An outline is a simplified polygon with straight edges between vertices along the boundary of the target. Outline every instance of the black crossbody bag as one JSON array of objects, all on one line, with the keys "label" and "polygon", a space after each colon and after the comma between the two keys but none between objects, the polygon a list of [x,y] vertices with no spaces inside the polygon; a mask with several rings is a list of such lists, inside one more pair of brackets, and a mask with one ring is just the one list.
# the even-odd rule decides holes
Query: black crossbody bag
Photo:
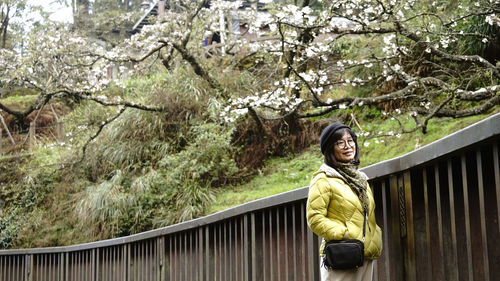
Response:
[{"label": "black crossbody bag", "polygon": [[366,226],[367,215],[366,213],[364,217],[363,228],[363,236],[362,241],[357,239],[353,239],[331,240],[325,244],[324,253],[323,263],[327,268],[332,269],[338,270],[353,269],[357,268],[363,265],[364,259],[364,246]]}]

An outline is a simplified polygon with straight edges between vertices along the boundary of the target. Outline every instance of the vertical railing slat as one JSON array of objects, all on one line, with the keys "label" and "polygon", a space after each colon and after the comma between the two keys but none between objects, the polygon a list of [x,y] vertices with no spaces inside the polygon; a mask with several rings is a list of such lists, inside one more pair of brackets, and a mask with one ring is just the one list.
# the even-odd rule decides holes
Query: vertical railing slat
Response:
[{"label": "vertical railing slat", "polygon": [[416,267],[415,238],[413,212],[412,188],[411,183],[411,176],[410,171],[406,171],[403,175],[404,184],[405,200],[406,217],[407,245],[407,263],[406,268],[408,271],[408,276],[407,281],[416,281]]},{"label": "vertical railing slat", "polygon": [[14,280],[18,280],[18,257],[17,255],[13,255],[12,257],[11,255],[12,263],[12,271],[11,278]]},{"label": "vertical railing slat", "polygon": [[490,281],[489,273],[489,269],[488,246],[487,239],[486,216],[486,210],[484,194],[483,172],[481,151],[478,150],[476,153],[476,162],[478,181],[479,205],[480,218],[482,249],[483,267],[484,273],[483,278],[484,276],[484,281]]},{"label": "vertical railing slat", "polygon": [[96,248],[95,251],[95,260],[96,264],[95,269],[95,275],[96,281],[102,281],[102,278],[100,278],[100,273],[102,272],[102,268],[101,257],[102,256],[101,252],[102,248]]},{"label": "vertical railing slat", "polygon": [[96,256],[96,249],[94,248],[95,249],[91,249],[90,256],[90,280],[92,281],[96,281],[96,269],[97,265]]},{"label": "vertical railing slat", "polygon": [[115,280],[119,281],[124,280],[120,278],[121,276],[119,275],[121,271],[120,270],[120,264],[119,260],[120,260],[119,254],[118,252],[119,246],[113,246],[112,249],[112,257],[113,255],[112,262],[112,275],[111,280]]},{"label": "vertical railing slat", "polygon": [[103,249],[104,253],[103,260],[104,260],[103,265],[103,281],[109,281],[110,273],[111,273],[110,266],[111,260],[110,262],[111,256],[111,247],[106,247],[104,248]]},{"label": "vertical railing slat", "polygon": [[132,243],[129,243],[125,245],[126,261],[126,279],[127,281],[131,281],[132,280],[131,275],[132,260],[131,253],[133,245]]},{"label": "vertical railing slat", "polygon": [[113,272],[111,280],[115,280],[119,281],[123,280],[120,275],[121,272],[119,251],[119,246],[113,246],[113,255],[112,268],[113,266],[112,272]]},{"label": "vertical railing slat", "polygon": [[78,276],[77,280],[82,281],[84,281],[83,277],[84,275],[84,255],[83,251],[79,251],[77,252],[78,258]]},{"label": "vertical railing slat", "polygon": [[157,281],[155,279],[156,267],[157,263],[156,262],[156,250],[155,252],[156,240],[154,239],[150,239],[150,248],[149,246],[150,255],[148,261],[149,259],[149,268],[148,272],[149,280]]},{"label": "vertical railing slat", "polygon": [[292,251],[292,258],[293,262],[292,267],[292,277],[294,281],[297,281],[297,276],[298,274],[296,264],[297,259],[296,258],[298,253],[297,252],[297,244],[296,233],[297,235],[296,220],[295,205],[296,204],[292,205],[292,231],[292,242],[293,246]]},{"label": "vertical railing slat", "polygon": [[255,214],[253,211],[250,215],[250,233],[251,253],[251,257],[250,255],[251,261],[251,280],[257,280],[256,271],[256,263],[257,257],[256,249],[257,251],[256,243],[255,222]]},{"label": "vertical railing slat", "polygon": [[99,249],[99,260],[98,258],[99,264],[99,269],[98,280],[101,281],[108,281],[107,279],[108,269],[107,265],[108,255],[107,247],[103,247]]},{"label": "vertical railing slat", "polygon": [[91,270],[92,266],[91,261],[91,250],[85,250],[85,281],[90,281],[91,279]]},{"label": "vertical railing slat", "polygon": [[197,265],[198,263],[198,279],[201,281],[203,281],[204,280],[203,275],[204,277],[203,270],[203,246],[203,228],[200,227],[198,230],[198,257],[199,259]]},{"label": "vertical railing slat", "polygon": [[82,258],[82,253],[81,251],[77,251],[76,253],[77,257],[77,263],[76,261],[77,271],[77,276],[76,280],[81,281],[83,281],[82,276],[82,271],[83,273],[82,266],[83,265]]},{"label": "vertical railing slat", "polygon": [[272,237],[273,232],[272,221],[273,221],[272,212],[270,209],[268,212],[268,218],[269,238],[269,245],[270,263],[269,261],[270,267],[270,280],[273,281],[274,279],[274,267],[275,263],[273,262],[275,261],[274,256],[274,244],[273,235]]},{"label": "vertical railing slat", "polygon": [[192,253],[191,254],[191,262],[190,260],[191,266],[191,273],[190,271],[191,276],[191,280],[196,281],[198,280],[198,273],[196,265],[198,264],[197,257],[198,259],[198,249],[197,245],[198,241],[197,236],[198,231],[194,230],[190,232],[190,248]]},{"label": "vertical railing slat", "polygon": [[451,257],[452,263],[451,270],[450,275],[451,273],[450,280],[458,280],[458,267],[457,246],[456,223],[455,213],[454,192],[453,170],[452,165],[452,161],[448,160],[447,164],[448,180],[449,203],[450,205],[450,218],[451,230],[452,250]]},{"label": "vertical railing slat", "polygon": [[218,280],[217,276],[218,272],[219,263],[218,256],[218,238],[217,233],[218,225],[219,224],[215,223],[211,226],[211,237],[210,241],[212,241],[212,244],[210,245],[211,251],[212,256],[211,257],[213,264],[210,274],[210,279],[208,280]]},{"label": "vertical railing slat", "polygon": [[13,255],[12,257],[11,255],[12,264],[11,268],[12,268],[11,276],[10,278],[14,280],[17,280],[17,255]]},{"label": "vertical railing slat", "polygon": [[48,261],[48,254],[44,254],[42,255],[43,257],[43,267],[42,265],[43,269],[42,280],[46,280],[48,281],[47,277],[48,273],[48,265],[47,267]]},{"label": "vertical railing slat", "polygon": [[155,276],[154,280],[157,281],[161,281],[162,272],[163,264],[163,253],[162,249],[163,245],[163,236],[161,236],[156,238],[155,248],[156,258],[156,265]]},{"label": "vertical railing slat", "polygon": [[204,227],[205,229],[205,277],[207,281],[211,279],[209,277],[210,275],[210,263],[209,265],[210,257],[209,238],[209,227],[208,225]]},{"label": "vertical railing slat", "polygon": [[432,274],[432,270],[431,251],[432,248],[431,243],[431,233],[430,210],[428,194],[429,193],[428,188],[427,176],[427,172],[426,168],[423,168],[422,175],[423,184],[424,206],[425,211],[426,235],[426,250],[427,250],[426,254],[429,258],[427,260],[427,268],[430,269],[423,273],[426,276],[427,280],[434,280]]},{"label": "vertical railing slat", "polygon": [[236,239],[233,239],[233,222],[231,219],[228,223],[229,233],[229,280],[234,280],[233,278],[234,274],[233,263],[233,255],[234,257],[233,248],[233,244]]},{"label": "vertical railing slat", "polygon": [[54,273],[54,254],[48,254],[49,256],[49,263],[48,268],[49,272],[48,276],[48,280],[53,280],[54,276],[53,271]]},{"label": "vertical railing slat", "polygon": [[280,228],[281,230],[280,224],[281,220],[280,219],[280,207],[275,208],[276,220],[276,226],[275,224],[276,232],[276,244],[277,252],[276,256],[277,264],[277,281],[281,281],[281,271],[282,273],[281,264],[281,254],[280,256],[281,250],[281,237]]},{"label": "vertical railing slat", "polygon": [[229,271],[228,265],[229,261],[228,254],[228,244],[227,246],[228,240],[227,226],[228,222],[227,221],[223,221],[225,222],[222,222],[223,226],[223,230],[222,231],[223,235],[223,239],[224,251],[223,249],[224,255],[224,264],[223,262],[224,270],[224,276],[222,280],[230,280],[228,276],[228,269]]},{"label": "vertical railing slat", "polygon": [[404,278],[403,263],[401,239],[400,216],[400,212],[398,186],[398,175],[391,175],[389,179],[390,181],[391,210],[391,229],[393,241],[391,250],[391,261],[395,263],[392,274],[391,280],[403,280]]},{"label": "vertical railing slat", "polygon": [[445,268],[444,265],[444,246],[443,229],[443,225],[444,221],[443,220],[441,200],[441,190],[439,169],[439,165],[435,164],[434,168],[435,184],[436,202],[437,220],[439,248],[439,260],[438,258],[440,276],[444,277]]},{"label": "vertical railing slat", "polygon": [[243,227],[242,231],[243,237],[243,259],[242,257],[243,265],[243,280],[248,280],[249,276],[249,267],[248,260],[244,260],[248,257],[249,253],[249,239],[248,218],[248,214],[243,215]]},{"label": "vertical railing slat", "polygon": [[127,246],[130,244],[126,243],[121,246],[121,258],[122,256],[121,263],[121,280],[122,280],[126,281],[128,277],[127,274],[127,266],[128,262],[127,253]]},{"label": "vertical railing slat", "polygon": [[301,255],[302,259],[301,264],[302,264],[301,268],[302,272],[302,279],[300,280],[306,280],[307,272],[306,254],[307,252],[306,248],[307,244],[306,240],[307,238],[307,231],[308,227],[305,221],[306,219],[305,212],[306,206],[305,208],[306,203],[304,199],[300,204],[301,224],[300,230],[301,234]]},{"label": "vertical railing slat", "polygon": [[500,158],[499,152],[498,143],[495,142],[493,145],[493,163],[495,179],[496,200],[497,204],[497,222],[499,229],[499,234],[500,232],[500,169],[499,156]]},{"label": "vertical railing slat", "polygon": [[144,272],[143,273],[142,279],[150,280],[151,270],[150,257],[151,259],[151,240],[149,239],[142,241],[144,246],[143,253],[143,262],[144,260],[143,268]]},{"label": "vertical railing slat", "polygon": [[189,235],[189,233],[188,232],[184,232],[182,236],[183,236],[184,247],[184,251],[182,255],[183,255],[184,259],[184,263],[183,268],[184,266],[184,279],[187,280],[193,280],[190,278],[188,278],[189,270],[187,269],[189,269],[187,265],[189,264],[188,260],[187,243],[187,239]]},{"label": "vertical railing slat", "polygon": [[66,281],[70,280],[70,276],[69,261],[70,255],[69,257],[70,253],[68,252],[66,252],[65,257],[65,270],[66,274],[65,275],[65,279]]},{"label": "vertical railing slat", "polygon": [[[285,274],[288,272],[289,268],[288,269],[289,263],[289,257],[290,253],[288,251],[289,249],[288,244],[289,246],[288,239],[287,231],[288,229],[288,207],[284,205],[283,210],[283,225],[284,225],[283,229],[283,233],[282,237],[284,237],[284,252],[285,252],[284,257],[284,271],[285,280],[288,280],[288,274]],[[281,237],[280,241],[282,241],[283,240]]]},{"label": "vertical railing slat", "polygon": [[8,259],[7,267],[8,269],[7,277],[8,279],[12,278],[13,274],[13,265],[12,256],[9,256]]},{"label": "vertical railing slat", "polygon": [[469,200],[468,195],[468,191],[469,187],[468,184],[467,175],[466,156],[462,154],[461,159],[462,186],[464,201],[464,212],[466,243],[467,269],[468,267],[468,280],[473,281],[473,274],[472,255],[472,251],[470,221]]},{"label": "vertical railing slat", "polygon": [[217,280],[223,280],[223,261],[224,257],[223,250],[222,234],[223,222],[219,222],[217,225],[218,235],[218,252],[219,258],[218,256],[219,266],[219,279]]},{"label": "vertical railing slat", "polygon": [[269,242],[266,237],[266,211],[263,210],[261,213],[262,234],[262,281],[267,281],[267,267],[269,262],[267,257],[268,251],[269,245],[268,247]]},{"label": "vertical railing slat", "polygon": [[27,281],[33,281],[33,255],[29,254],[25,256],[27,257],[26,267],[27,271],[26,272],[27,277]]},{"label": "vertical railing slat", "polygon": [[141,275],[137,276],[137,280],[139,280],[143,279],[146,275],[146,248],[145,241],[140,241],[139,243],[141,251],[140,252],[140,262],[141,260],[140,267],[140,274]]},{"label": "vertical railing slat", "polygon": [[244,257],[246,257],[246,251],[247,247],[246,242],[246,233],[245,235],[246,226],[243,225],[246,224],[246,215],[244,215],[240,221],[240,239],[241,247],[240,252],[241,268],[240,272],[241,276],[240,275],[240,280],[245,281],[247,280],[246,269]]},{"label": "vertical railing slat", "polygon": [[[387,189],[386,182],[384,179],[381,184],[382,195],[382,199],[383,221],[383,242],[386,248],[387,247],[389,246],[388,240],[389,242],[389,226],[388,217],[387,194]],[[389,281],[391,276],[390,257],[389,251],[385,250],[385,253],[383,253],[384,257],[385,271],[386,277],[386,281]]]},{"label": "vertical railing slat", "polygon": [[314,235],[310,229],[308,228],[306,232],[307,232],[307,239],[308,259],[308,271],[309,275],[307,280],[317,280],[316,277],[316,273],[319,268],[316,268],[316,264],[314,263],[314,259],[313,257],[318,254],[315,248],[314,247]]}]

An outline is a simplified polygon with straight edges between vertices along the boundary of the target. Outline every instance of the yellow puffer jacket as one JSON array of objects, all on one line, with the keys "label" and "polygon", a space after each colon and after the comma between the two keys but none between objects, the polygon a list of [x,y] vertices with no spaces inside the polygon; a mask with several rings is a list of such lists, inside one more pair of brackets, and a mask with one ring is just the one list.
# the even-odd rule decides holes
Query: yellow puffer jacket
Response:
[{"label": "yellow puffer jacket", "polygon": [[[313,178],[310,183],[306,211],[308,225],[314,233],[323,238],[320,250],[322,256],[325,241],[345,239],[357,239],[362,240],[364,215],[362,206],[358,197],[350,187],[345,182],[340,174],[333,168],[325,164],[323,164],[318,171],[314,173]],[[369,214],[367,222],[365,240],[365,258],[373,260],[380,256],[382,248],[382,233],[380,227],[376,224],[375,215],[375,204],[371,188],[367,188],[369,200]]]}]

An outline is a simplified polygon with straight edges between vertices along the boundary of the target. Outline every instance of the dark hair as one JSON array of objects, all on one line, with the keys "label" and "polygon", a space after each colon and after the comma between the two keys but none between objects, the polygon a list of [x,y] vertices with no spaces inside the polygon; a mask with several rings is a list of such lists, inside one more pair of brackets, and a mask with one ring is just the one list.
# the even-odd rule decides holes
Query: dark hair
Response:
[{"label": "dark hair", "polygon": [[331,136],[327,141],[326,145],[326,149],[324,155],[324,163],[331,167],[335,168],[339,167],[339,163],[335,157],[333,151],[334,146],[336,142],[342,138],[347,131],[351,136],[355,144],[355,154],[352,163],[359,165],[360,161],[360,157],[359,148],[357,141],[357,135],[349,128],[343,128],[334,132]]}]

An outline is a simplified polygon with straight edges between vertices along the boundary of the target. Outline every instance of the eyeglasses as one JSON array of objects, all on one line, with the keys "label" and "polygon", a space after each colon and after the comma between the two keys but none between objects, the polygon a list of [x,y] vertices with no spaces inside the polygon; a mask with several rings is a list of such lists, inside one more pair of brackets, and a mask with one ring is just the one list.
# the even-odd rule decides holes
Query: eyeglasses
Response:
[{"label": "eyeglasses", "polygon": [[340,140],[335,143],[340,149],[345,149],[348,144],[350,148],[355,146],[355,143],[353,139],[350,139],[346,140]]}]

